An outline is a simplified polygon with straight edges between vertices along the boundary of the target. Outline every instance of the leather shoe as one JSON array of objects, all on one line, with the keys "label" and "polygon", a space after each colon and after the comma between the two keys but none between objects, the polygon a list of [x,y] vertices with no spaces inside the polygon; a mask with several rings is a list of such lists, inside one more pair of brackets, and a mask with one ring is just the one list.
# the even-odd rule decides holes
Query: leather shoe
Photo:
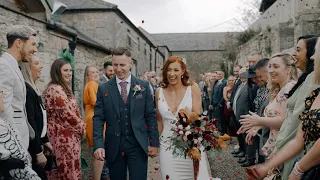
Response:
[{"label": "leather shoe", "polygon": [[246,163],[240,165],[243,167],[249,167],[255,165],[255,163],[253,162],[244,162]]},{"label": "leather shoe", "polygon": [[242,151],[234,151],[230,153],[234,155],[237,154],[238,154]]},{"label": "leather shoe", "polygon": [[246,163],[246,159],[244,157],[243,159],[239,159],[238,162],[239,164],[243,164]]},{"label": "leather shoe", "polygon": [[244,151],[240,152],[237,154],[232,155],[235,157],[245,157],[245,153],[243,152]]}]

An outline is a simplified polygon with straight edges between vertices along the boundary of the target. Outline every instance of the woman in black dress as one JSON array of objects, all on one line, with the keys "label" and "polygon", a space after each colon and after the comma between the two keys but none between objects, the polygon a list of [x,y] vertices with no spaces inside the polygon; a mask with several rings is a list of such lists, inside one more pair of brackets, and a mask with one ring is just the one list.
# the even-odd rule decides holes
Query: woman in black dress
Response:
[{"label": "woman in black dress", "polygon": [[47,121],[45,108],[40,95],[41,95],[35,84],[40,79],[41,75],[41,71],[42,67],[39,58],[34,55],[32,55],[29,60],[29,62],[25,62],[20,65],[23,76],[25,80],[26,88],[27,91],[26,106],[28,120],[35,132],[35,139],[31,140],[29,146],[28,150],[32,158],[32,167],[42,179],[47,179],[46,173],[44,168],[47,162],[46,156],[43,151],[44,147],[49,150],[52,150],[52,146],[49,142],[47,135]]}]

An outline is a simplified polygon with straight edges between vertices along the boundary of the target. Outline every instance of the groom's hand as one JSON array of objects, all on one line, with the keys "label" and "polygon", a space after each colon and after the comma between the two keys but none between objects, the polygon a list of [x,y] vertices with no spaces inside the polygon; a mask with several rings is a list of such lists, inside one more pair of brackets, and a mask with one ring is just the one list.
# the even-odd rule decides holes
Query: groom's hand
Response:
[{"label": "groom's hand", "polygon": [[94,157],[98,160],[103,161],[105,160],[105,149],[103,148],[99,148],[97,149],[96,149],[94,153]]},{"label": "groom's hand", "polygon": [[159,148],[157,147],[153,147],[149,146],[148,149],[148,155],[152,158],[157,157],[158,156]]}]

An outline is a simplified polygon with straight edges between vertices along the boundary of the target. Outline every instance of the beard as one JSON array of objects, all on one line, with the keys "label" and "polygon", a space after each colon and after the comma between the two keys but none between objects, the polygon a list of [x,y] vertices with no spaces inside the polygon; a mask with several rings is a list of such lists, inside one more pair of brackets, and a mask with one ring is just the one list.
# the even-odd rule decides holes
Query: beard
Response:
[{"label": "beard", "polygon": [[114,75],[113,74],[111,75],[105,74],[106,76],[109,80],[113,78]]},{"label": "beard", "polygon": [[28,55],[25,48],[25,45],[23,45],[22,50],[21,49],[20,54],[22,62],[29,62],[28,57]]}]

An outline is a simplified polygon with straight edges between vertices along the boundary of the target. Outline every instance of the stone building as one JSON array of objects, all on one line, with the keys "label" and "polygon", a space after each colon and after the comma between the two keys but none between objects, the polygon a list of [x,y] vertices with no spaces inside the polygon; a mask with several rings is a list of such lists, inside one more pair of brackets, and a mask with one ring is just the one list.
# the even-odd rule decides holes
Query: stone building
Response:
[{"label": "stone building", "polygon": [[249,28],[257,30],[259,33],[244,45],[240,46],[240,52],[238,56],[238,62],[242,65],[246,65],[247,57],[249,54],[256,53],[261,53],[265,57],[269,57],[273,54],[279,52],[292,52],[296,44],[296,41],[299,36],[309,34],[320,34],[320,22],[319,18],[320,14],[320,0],[279,0],[275,1],[271,0],[263,0],[261,6],[261,10],[263,13],[260,18],[249,27]]},{"label": "stone building", "polygon": [[[193,79],[197,78],[200,73],[208,72],[212,72],[217,70],[221,70],[221,64],[228,60],[222,55],[225,50],[222,44],[226,41],[227,32],[219,32],[217,33],[170,33],[156,34],[152,34],[156,44],[158,45],[159,49],[168,51],[169,55],[180,56],[183,58],[187,65],[191,75]],[[232,34],[237,34],[236,32]],[[166,54],[166,52],[163,53]]]},{"label": "stone building", "polygon": [[35,0],[31,3],[27,0],[2,0],[0,3],[0,47],[3,51],[7,48],[7,44],[5,36],[7,31],[12,25],[21,24],[33,27],[38,33],[38,55],[42,62],[43,68],[41,82],[39,87],[42,91],[50,80],[49,74],[51,65],[55,59],[59,57],[60,52],[64,49],[74,49],[75,65],[74,88],[75,95],[79,103],[83,102],[81,97],[83,86],[84,69],[88,65],[93,65],[97,67],[103,67],[103,63],[111,59],[111,50],[119,46],[126,46],[133,50],[133,58],[135,65],[131,72],[136,76],[153,69],[149,67],[163,67],[164,56],[148,38],[118,9],[116,5],[105,2],[101,0],[64,0],[67,9],[56,14],[52,14],[54,7],[54,0]]}]

